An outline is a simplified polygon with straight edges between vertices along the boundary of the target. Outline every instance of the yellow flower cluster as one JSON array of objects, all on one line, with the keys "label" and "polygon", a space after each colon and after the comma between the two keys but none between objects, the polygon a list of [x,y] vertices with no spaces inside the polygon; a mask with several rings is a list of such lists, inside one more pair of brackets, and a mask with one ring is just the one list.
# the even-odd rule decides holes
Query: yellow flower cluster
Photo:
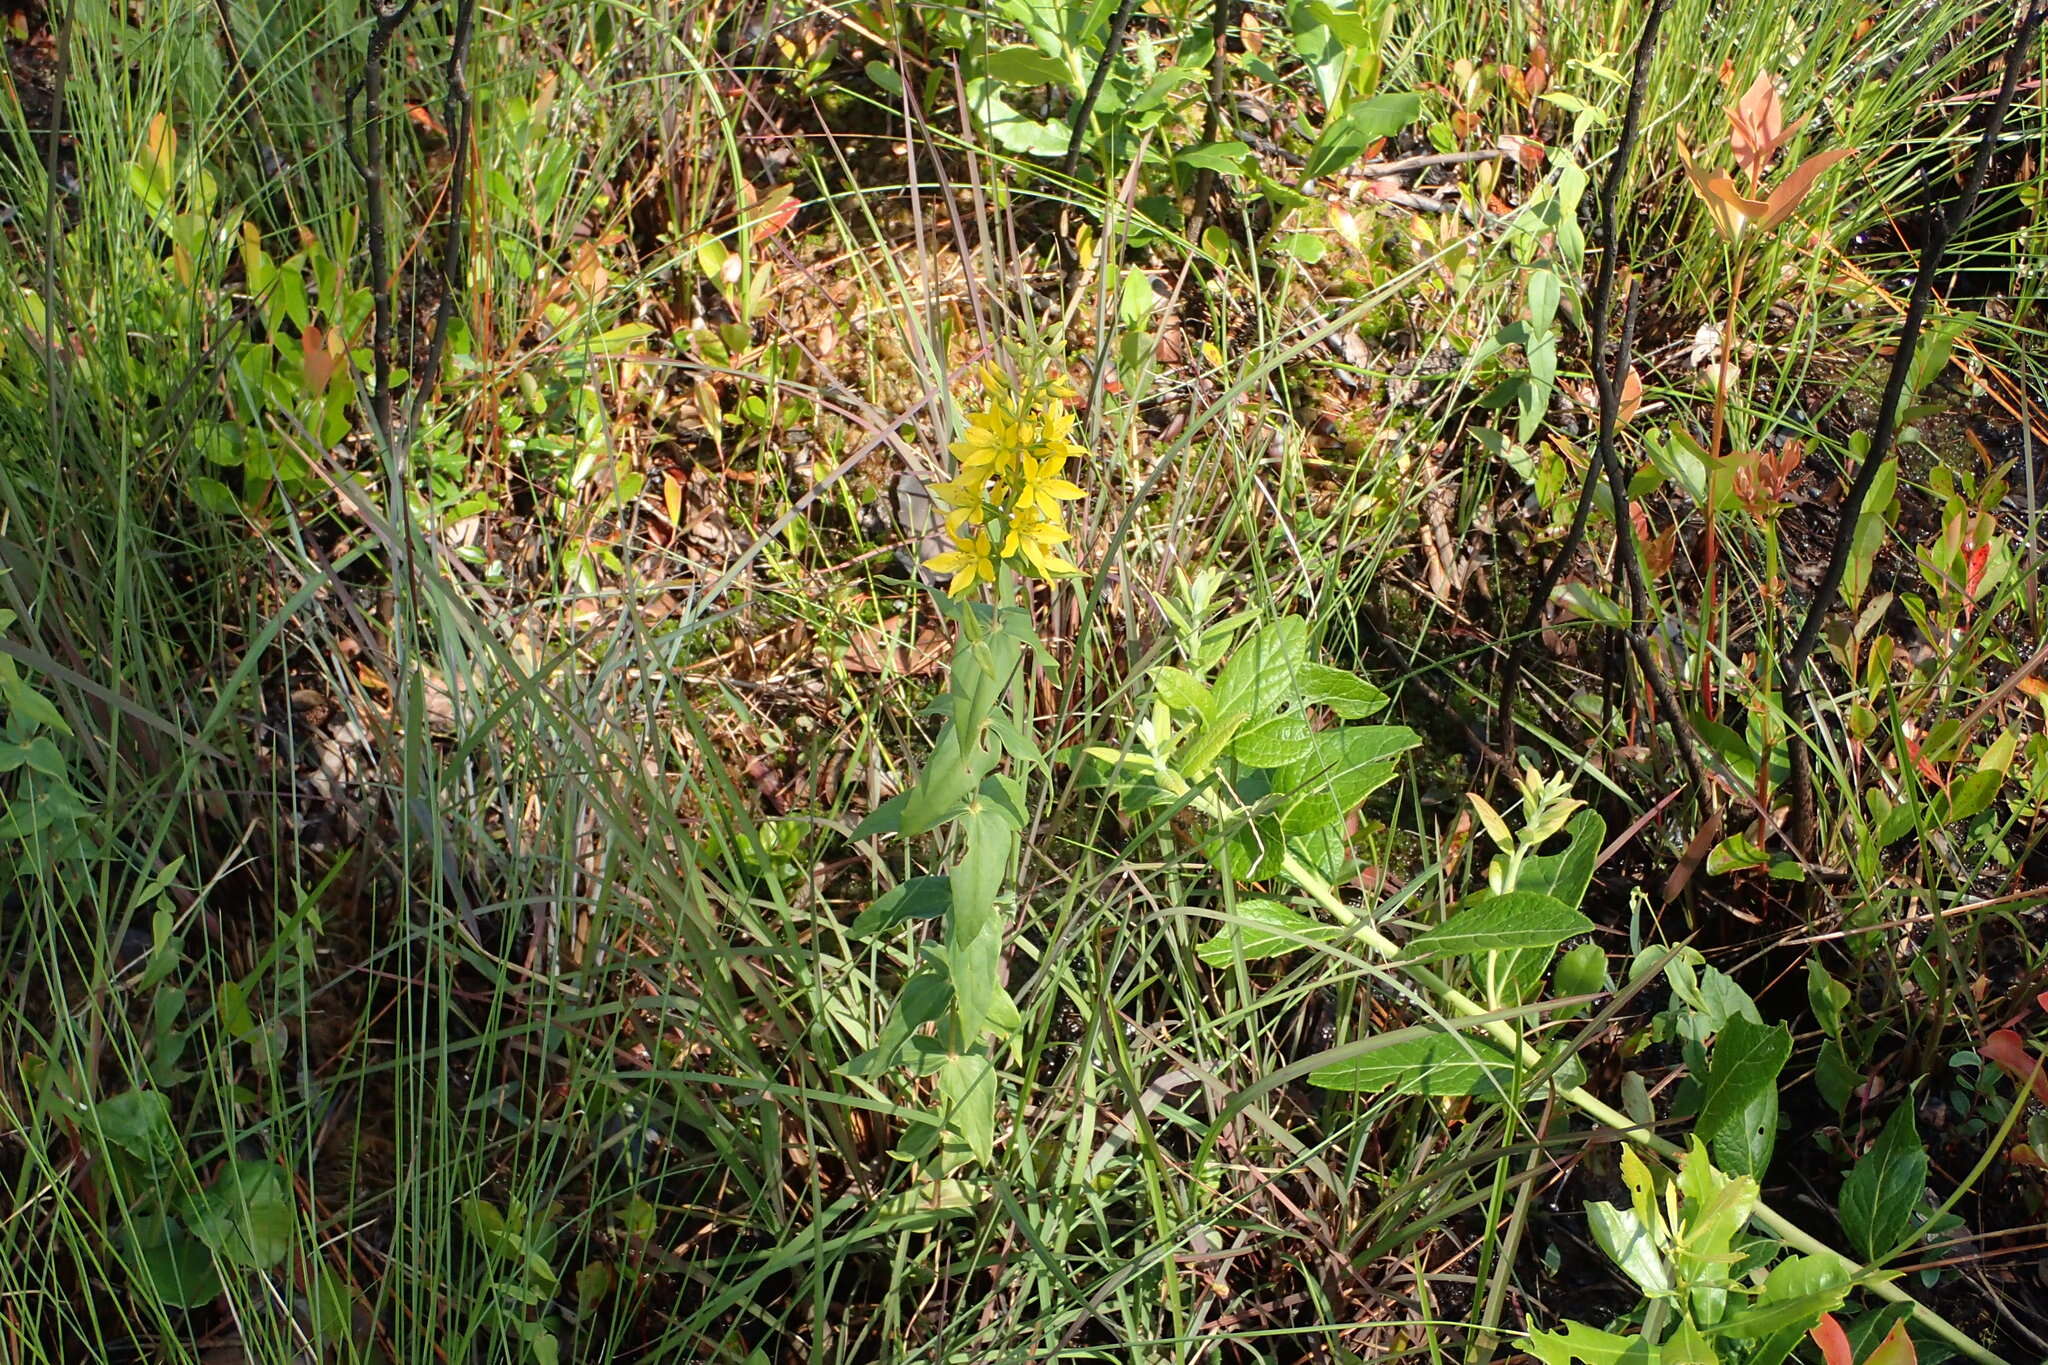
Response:
[{"label": "yellow flower cluster", "polygon": [[984,372],[987,407],[969,416],[966,431],[949,447],[959,468],[953,480],[931,487],[934,498],[947,508],[946,527],[955,548],[926,561],[926,567],[953,576],[948,593],[960,598],[981,582],[994,583],[999,562],[1046,579],[1080,572],[1057,548],[1072,538],[1064,525],[1061,504],[1083,497],[1082,490],[1064,476],[1068,461],[1085,453],[1073,439],[1074,416],[1062,402],[1059,386],[1020,391],[993,367]]}]

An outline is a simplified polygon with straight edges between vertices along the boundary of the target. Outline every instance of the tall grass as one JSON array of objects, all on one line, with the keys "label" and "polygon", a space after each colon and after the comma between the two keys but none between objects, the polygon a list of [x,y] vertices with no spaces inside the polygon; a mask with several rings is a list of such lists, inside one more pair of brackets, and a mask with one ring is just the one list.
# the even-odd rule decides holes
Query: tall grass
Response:
[{"label": "tall grass", "polygon": [[[1115,196],[1080,197],[1112,267],[1064,299],[1038,228],[1075,194],[987,150],[944,109],[895,162],[850,139],[797,147],[815,239],[767,252],[783,274],[829,259],[865,321],[835,361],[797,380],[736,359],[737,378],[816,402],[841,483],[771,488],[715,565],[651,512],[553,488],[500,428],[522,382],[592,384],[612,410],[605,434],[650,470],[698,369],[558,340],[582,245],[630,238],[577,307],[613,322],[708,311],[697,242],[740,237],[742,185],[761,173],[742,126],[792,73],[775,39],[882,11],[522,3],[489,13],[474,48],[476,248],[463,347],[412,458],[496,502],[527,544],[478,543],[383,505],[384,453],[362,438],[304,450],[314,475],[295,499],[236,514],[194,500],[201,429],[230,414],[225,373],[251,312],[232,241],[180,268],[128,175],[159,113],[178,131],[183,175],[206,168],[283,255],[299,230],[348,241],[363,189],[338,134],[367,28],[356,10],[297,0],[256,8],[155,1],[124,22],[86,5],[63,22],[66,189],[50,188],[51,132],[0,100],[7,199],[0,601],[16,615],[3,648],[65,720],[55,750],[83,808],[9,847],[0,1037],[0,1360],[370,1360],[708,1360],[1178,1359],[1470,1353],[1521,1320],[1537,1189],[1584,1136],[1504,1110],[1308,1091],[1304,1060],[1365,1038],[1396,993],[1379,968],[1327,945],[1270,974],[1210,972],[1190,952],[1225,917],[1175,830],[1128,827],[1075,783],[1046,794],[1018,901],[1010,982],[1025,1015],[1010,1131],[977,1208],[931,1209],[893,1149],[921,1106],[916,1083],[842,1074],[876,1038],[915,945],[851,939],[850,916],[924,856],[845,838],[926,742],[920,677],[870,684],[806,652],[765,680],[721,662],[774,631],[828,642],[856,627],[915,632],[920,605],[900,584],[829,573],[842,516],[898,461],[939,468],[958,374],[1007,340],[1107,353],[1123,265],[1148,265],[1163,314],[1206,315],[1214,359],[1091,390],[1087,581],[1048,612],[1060,662],[1041,687],[1043,730],[1064,745],[1124,742],[1138,678],[1164,654],[1153,596],[1209,569],[1244,603],[1302,612],[1333,651],[1392,603],[1422,500],[1465,476],[1464,513],[1489,501],[1491,477],[1444,464],[1445,412],[1425,408],[1339,464],[1310,452],[1301,414],[1333,377],[1324,343],[1419,290],[1429,259],[1352,294],[1226,262],[1183,273],[1187,242],[1128,257]],[[1718,132],[1719,68],[1781,70],[1814,133],[1870,149],[1816,221],[1838,247],[1896,212],[1920,164],[1960,140],[1960,117],[1925,113],[1982,54],[1956,2],[1877,16],[1844,1],[1800,17],[1688,5],[1658,62],[1637,259],[1676,262],[1673,305],[1717,314],[1721,265],[1670,174],[1673,131]],[[151,1293],[132,1215],[191,1196],[236,1157],[290,1173],[288,1251],[260,1271],[224,1265],[222,1295],[187,1312]],[[1442,81],[1449,61],[1548,45],[1556,82],[1604,105],[1631,9],[1597,5],[1536,30],[1527,6],[1405,6],[1387,59],[1393,85]],[[1446,754],[1377,803],[1361,835],[1388,916],[1431,923],[1466,880]],[[410,109],[433,110],[445,20],[423,8],[400,42],[393,136],[402,315],[428,309],[443,148]],[[806,772],[833,757],[851,776],[812,808],[778,818],[745,789],[745,748],[773,727]],[[1412,715],[1484,697],[1416,631],[1374,674]],[[100,1105],[141,1089],[170,1096],[179,1148],[136,1183]],[[1834,267],[1792,243],[1756,274],[1806,298]],[[1467,340],[1503,320],[1515,301],[1484,296],[1422,322]],[[592,591],[563,570],[564,549],[609,540],[624,566]],[[1790,371],[1829,318],[1775,332]],[[1776,287],[1746,299],[1745,333],[1766,333]],[[793,857],[763,854],[779,823],[801,831]],[[808,493],[799,533],[762,531]],[[15,812],[58,776],[10,789]]]}]

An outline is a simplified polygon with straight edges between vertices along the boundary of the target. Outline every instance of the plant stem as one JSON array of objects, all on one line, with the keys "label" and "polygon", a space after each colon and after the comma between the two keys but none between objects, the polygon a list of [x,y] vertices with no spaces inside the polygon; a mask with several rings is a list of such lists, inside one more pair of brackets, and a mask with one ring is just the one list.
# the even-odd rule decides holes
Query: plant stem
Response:
[{"label": "plant stem", "polygon": [[[1402,949],[1338,897],[1330,884],[1289,851],[1283,859],[1283,872],[1325,911],[1342,923],[1379,958],[1399,969],[1433,995],[1451,1014],[1480,1021],[1478,1029],[1533,1070],[1545,1066],[1545,1059],[1508,1020],[1487,1017],[1489,1012],[1428,967],[1400,961]],[[1890,1281],[1868,1278],[1863,1265],[1826,1244],[1760,1201],[1751,1218],[1788,1246],[1838,1265],[1869,1290],[1892,1302],[1910,1305],[1917,1322],[1981,1365],[2004,1365],[1998,1356]],[[1636,1122],[1583,1087],[1559,1088],[1557,1097],[1635,1146],[1671,1160],[1683,1156],[1682,1148]]]},{"label": "plant stem", "polygon": [[1698,687],[1703,715],[1712,720],[1715,716],[1712,659],[1714,642],[1720,637],[1712,633],[1716,608],[1716,582],[1718,562],[1717,493],[1715,474],[1724,443],[1730,356],[1734,354],[1738,304],[1743,286],[1748,252],[1737,251],[1733,282],[1726,311],[1714,384],[1714,400],[1710,438],[1706,456],[1706,498],[1703,555],[1703,590],[1700,622],[1702,642],[1699,659]]}]

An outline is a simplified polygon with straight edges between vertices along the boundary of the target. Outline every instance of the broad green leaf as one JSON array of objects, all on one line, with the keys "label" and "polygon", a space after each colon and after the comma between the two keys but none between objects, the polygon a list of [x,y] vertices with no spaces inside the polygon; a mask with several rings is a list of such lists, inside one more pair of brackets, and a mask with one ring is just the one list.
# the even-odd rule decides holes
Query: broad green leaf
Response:
[{"label": "broad green leaf", "polygon": [[1211,702],[1211,690],[1187,670],[1171,666],[1160,666],[1152,671],[1155,688],[1160,698],[1173,708],[1207,715]]},{"label": "broad green leaf", "polygon": [[882,62],[871,60],[865,64],[864,71],[869,80],[878,88],[888,94],[900,97],[905,90],[899,73],[893,68]]},{"label": "broad green leaf", "polygon": [[1310,734],[1306,752],[1274,776],[1276,789],[1300,793],[1281,814],[1281,826],[1288,834],[1302,835],[1338,823],[1398,772],[1392,758],[1420,744],[1420,736],[1405,726],[1352,725]]},{"label": "broad green leaf", "polygon": [[1027,86],[1056,85],[1076,93],[1072,72],[1066,64],[1027,45],[1012,45],[988,52],[984,69],[990,78],[1012,85]]},{"label": "broad green leaf", "polygon": [[908,794],[898,794],[885,800],[874,808],[856,827],[850,837],[857,840],[898,832],[902,813]]},{"label": "broad green leaf", "polygon": [[1937,823],[1946,824],[1970,820],[1990,807],[2004,780],[2004,773],[1997,769],[1971,772],[1955,784],[1944,809],[1937,817]]},{"label": "broad green leaf", "polygon": [[1351,1092],[1376,1093],[1390,1090],[1402,1094],[1439,1096],[1500,1095],[1510,1092],[1518,1068],[1505,1051],[1487,1038],[1469,1035],[1435,1034],[1392,1043],[1348,1060],[1331,1063],[1309,1074],[1309,1083],[1323,1089]]},{"label": "broad green leaf", "polygon": [[1340,171],[1358,159],[1372,144],[1401,131],[1416,121],[1422,111],[1419,97],[1411,92],[1381,94],[1349,105],[1341,115],[1331,121],[1308,153],[1303,175],[1309,179],[1317,179]]},{"label": "broad green leaf", "polygon": [[918,876],[907,879],[883,894],[856,918],[848,933],[855,938],[869,938],[913,919],[930,919],[944,914],[951,901],[951,885],[948,876]]},{"label": "broad green leaf", "polygon": [[244,1159],[229,1163],[202,1194],[181,1201],[181,1210],[195,1235],[224,1260],[246,1269],[263,1270],[281,1263],[291,1251],[296,1231],[296,1206],[282,1168],[270,1161]]},{"label": "broad green leaf", "polygon": [[1717,1161],[1725,1169],[1738,1174],[1758,1175],[1774,1138],[1778,1078],[1791,1051],[1790,1033],[1782,1024],[1767,1027],[1739,1015],[1728,1019],[1712,1046],[1695,1132],[1713,1147]]},{"label": "broad green leaf", "polygon": [[1622,1209],[1604,1201],[1590,1201],[1586,1207],[1589,1228],[1597,1242],[1616,1265],[1649,1296],[1668,1294],[1672,1287],[1668,1267],[1648,1228],[1634,1209]]},{"label": "broad green leaf", "polygon": [[1300,702],[1299,672],[1307,660],[1307,623],[1298,615],[1276,619],[1237,646],[1214,686],[1215,716],[1244,715],[1247,724],[1263,724]]},{"label": "broad green leaf", "polygon": [[971,739],[956,720],[950,719],[942,727],[931,755],[915,784],[903,796],[903,805],[897,810],[898,831],[906,837],[924,833],[953,817],[993,760],[982,746],[978,726]]},{"label": "broad green leaf", "polygon": [[1239,140],[1204,144],[1175,153],[1175,158],[1183,164],[1223,174],[1243,174],[1251,160],[1251,148]]},{"label": "broad green leaf", "polygon": [[1898,1105],[1873,1146],[1859,1159],[1844,1182],[1838,1201],[1840,1219],[1854,1249],[1867,1262],[1874,1262],[1894,1251],[1907,1233],[1926,1186],[1929,1159],[1917,1134],[1913,1105],[1909,1102]]},{"label": "broad green leaf", "polygon": [[946,916],[946,945],[962,1039],[977,1042],[989,1019],[996,993],[1000,990],[1001,916],[997,901],[1016,841],[1016,834],[996,805],[978,797],[963,813],[960,821],[965,837],[958,862],[950,875],[950,901]]},{"label": "broad green leaf", "polygon": [[1514,891],[1473,903],[1453,914],[1447,921],[1410,942],[1406,955],[1412,960],[1455,955],[1473,955],[1529,948],[1548,948],[1578,934],[1591,932],[1596,926],[1580,912],[1545,894]]},{"label": "broad green leaf", "polygon": [[1546,1365],[1642,1365],[1659,1365],[1659,1354],[1654,1344],[1639,1335],[1623,1336],[1590,1327],[1582,1323],[1567,1321],[1562,1332],[1533,1332],[1523,1340],[1524,1350]]},{"label": "broad green leaf", "polygon": [[852,1076],[878,1075],[904,1064],[906,1049],[919,1029],[941,1018],[952,1005],[953,991],[949,978],[939,971],[925,969],[914,973],[905,980],[889,1017],[872,1047],[838,1067],[841,1074]]},{"label": "broad green leaf", "polygon": [[1249,962],[1287,953],[1305,946],[1304,940],[1326,940],[1341,931],[1335,926],[1313,919],[1276,900],[1261,898],[1239,899],[1230,913],[1232,919],[1246,921],[1227,925],[1222,931],[1194,947],[1198,959],[1213,967],[1226,967],[1238,960]]},{"label": "broad green leaf", "polygon": [[1577,908],[1582,902],[1597,869],[1598,857],[1605,843],[1606,827],[1604,819],[1593,810],[1581,809],[1572,816],[1566,827],[1569,839],[1568,847],[1557,854],[1533,856],[1524,860],[1516,884],[1516,890],[1543,893],[1570,907]]},{"label": "broad green leaf", "polygon": [[990,1059],[979,1052],[949,1058],[938,1072],[938,1084],[947,1126],[980,1161],[987,1163],[993,1159],[997,1077]]},{"label": "broad green leaf", "polygon": [[123,1237],[132,1256],[136,1287],[161,1304],[182,1309],[196,1309],[218,1298],[224,1288],[211,1251],[170,1217],[154,1214],[131,1217]]},{"label": "broad green leaf", "polygon": [[1291,711],[1262,719],[1253,719],[1238,731],[1230,747],[1231,756],[1247,766],[1265,769],[1281,768],[1301,760],[1312,749],[1312,737],[1304,717],[1298,712]]},{"label": "broad green leaf", "polygon": [[94,1123],[103,1138],[136,1159],[146,1171],[159,1178],[166,1174],[181,1150],[181,1144],[171,1118],[169,1101],[162,1093],[152,1090],[131,1090],[100,1102],[93,1110]]},{"label": "broad green leaf", "polygon": [[1793,1255],[1771,1268],[1762,1292],[1749,1306],[1731,1313],[1711,1330],[1715,1333],[1755,1342],[1744,1365],[1778,1365],[1825,1313],[1832,1312],[1846,1301],[1849,1279],[1838,1262],[1817,1256]]}]

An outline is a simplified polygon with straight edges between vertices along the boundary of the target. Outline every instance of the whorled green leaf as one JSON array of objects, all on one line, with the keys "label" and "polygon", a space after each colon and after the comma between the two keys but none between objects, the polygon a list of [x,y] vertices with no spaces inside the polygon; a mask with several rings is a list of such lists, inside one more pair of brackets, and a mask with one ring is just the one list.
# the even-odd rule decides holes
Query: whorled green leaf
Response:
[{"label": "whorled green leaf", "polygon": [[1340,171],[1355,161],[1374,143],[1400,132],[1419,118],[1422,106],[1418,95],[1405,92],[1391,92],[1354,102],[1328,124],[1307,155],[1304,176],[1309,179],[1317,179]]},{"label": "whorled green leaf", "polygon": [[211,1302],[221,1294],[223,1286],[213,1255],[204,1244],[185,1230],[174,1218],[162,1215],[141,1215],[130,1218],[123,1239],[129,1252],[136,1290],[166,1306],[193,1310]]},{"label": "whorled green leaf", "polygon": [[1304,751],[1274,776],[1275,790],[1298,793],[1283,810],[1279,822],[1286,833],[1302,834],[1338,823],[1398,773],[1393,758],[1421,744],[1420,736],[1406,726],[1376,725],[1348,725],[1312,734]]},{"label": "whorled green leaf", "polygon": [[1410,942],[1405,955],[1412,960],[1551,947],[1576,935],[1593,931],[1595,925],[1580,912],[1548,895],[1518,890],[1481,900],[1455,912],[1449,919]]}]

